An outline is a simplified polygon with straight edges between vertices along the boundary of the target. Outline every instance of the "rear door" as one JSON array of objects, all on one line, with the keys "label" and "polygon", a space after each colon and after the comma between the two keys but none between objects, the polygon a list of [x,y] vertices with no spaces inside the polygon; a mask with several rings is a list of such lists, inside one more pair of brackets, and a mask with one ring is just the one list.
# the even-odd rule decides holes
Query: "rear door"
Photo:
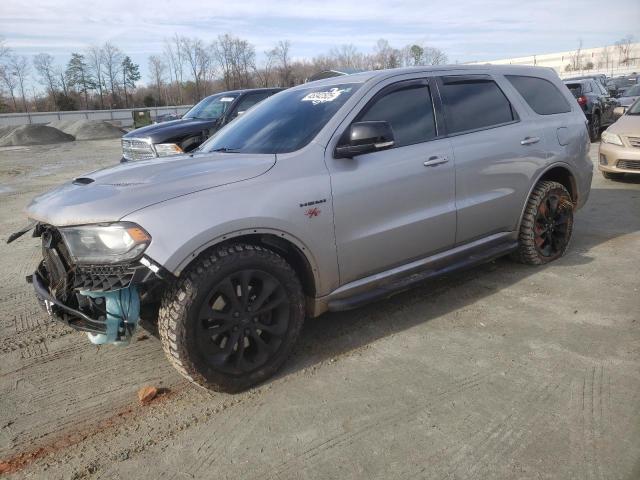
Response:
[{"label": "rear door", "polygon": [[336,133],[339,138],[352,122],[380,120],[389,122],[395,137],[395,146],[390,149],[349,158],[334,159],[332,149],[328,148],[326,157],[331,176],[336,240],[342,284],[347,282],[400,265],[409,261],[453,246],[456,226],[454,164],[449,140],[443,136],[442,125],[438,124],[435,87],[428,78],[390,82],[365,99],[353,119]]},{"label": "rear door", "polygon": [[515,102],[508,98],[500,84],[507,81],[502,77],[474,73],[438,77],[438,85],[443,103],[447,129],[452,144],[456,167],[456,190],[457,224],[456,244],[463,244],[495,233],[512,231],[516,228],[534,173],[544,165],[547,157],[541,125],[519,112]]}]

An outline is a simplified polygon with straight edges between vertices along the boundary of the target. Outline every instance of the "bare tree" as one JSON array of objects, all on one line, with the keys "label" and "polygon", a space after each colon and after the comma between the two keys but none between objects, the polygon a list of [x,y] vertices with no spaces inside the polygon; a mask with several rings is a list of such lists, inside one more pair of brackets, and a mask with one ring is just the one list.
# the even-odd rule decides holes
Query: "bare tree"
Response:
[{"label": "bare tree", "polygon": [[202,40],[195,38],[182,37],[180,40],[181,49],[194,81],[195,87],[195,100],[198,101],[203,93],[202,83],[207,67],[208,67],[209,57],[206,52]]},{"label": "bare tree", "polygon": [[389,42],[385,39],[379,39],[376,44],[374,51],[375,64],[375,68],[383,69],[396,68],[401,65],[401,52],[398,50],[390,46]]},{"label": "bare tree", "polygon": [[219,36],[217,40],[213,42],[211,50],[215,62],[220,68],[222,72],[226,89],[249,87],[250,83],[250,77],[251,71],[255,70],[255,49],[250,43],[246,41],[228,34],[224,34]]},{"label": "bare tree", "polygon": [[[336,67],[359,69],[365,68],[365,61],[364,56],[353,44],[345,44],[332,48],[329,53],[328,60]],[[315,63],[323,63],[325,58],[316,56]]]},{"label": "bare tree", "polygon": [[608,70],[611,63],[611,47],[605,46],[601,51],[597,63],[597,68],[602,69]]},{"label": "bare tree", "polygon": [[182,89],[184,66],[185,62],[181,44],[181,39],[176,33],[172,39],[165,39],[164,54],[168,64],[170,74],[173,78],[171,82],[175,82],[179,104],[184,104]]},{"label": "bare tree", "polygon": [[14,112],[17,112],[18,109],[15,95],[15,91],[18,83],[18,80],[15,74],[12,70],[8,65],[0,64],[0,81],[5,88],[8,92],[11,98],[13,105]]},{"label": "bare tree", "polygon": [[631,56],[631,46],[633,42],[633,35],[628,35],[615,43],[619,56],[619,64],[628,65],[630,64]]},{"label": "bare tree", "polygon": [[580,70],[582,67],[582,39],[579,40],[578,48],[574,53],[570,55],[570,61],[571,69],[575,71]]},{"label": "bare tree", "polygon": [[289,40],[279,41],[273,50],[273,54],[277,62],[280,75],[280,86],[288,87],[292,86],[291,79],[292,74],[291,69],[291,62],[290,53],[291,43]]},{"label": "bare tree", "polygon": [[428,47],[424,47],[423,64],[426,65],[442,65],[448,63],[448,58],[446,54],[441,50],[435,47]]},{"label": "bare tree", "polygon": [[27,112],[26,93],[27,82],[30,70],[29,67],[29,62],[26,56],[11,56],[9,62],[8,67],[11,71],[12,75],[16,77],[18,86],[21,94],[24,111],[25,113]]},{"label": "bare tree", "polygon": [[264,51],[265,60],[260,68],[254,67],[254,74],[257,80],[258,84],[263,87],[268,87],[274,85],[274,82],[272,78],[274,67],[276,62],[276,58],[275,49]]},{"label": "bare tree", "polygon": [[[157,96],[158,101],[161,101],[162,95],[162,86],[164,82],[164,78],[167,66],[164,62],[161,57],[154,55],[149,57],[148,63],[148,67],[153,80],[155,84]],[[165,100],[166,103],[166,97]]]},{"label": "bare tree", "polygon": [[119,88],[119,80],[122,70],[123,55],[118,47],[107,41],[102,48],[102,64],[106,79],[109,83],[109,87],[111,92],[111,106],[118,106],[119,98],[118,92]]},{"label": "bare tree", "polygon": [[87,53],[89,72],[95,80],[95,84],[98,90],[100,101],[100,105],[101,109],[104,109],[104,95],[103,90],[105,87],[103,65],[103,60],[104,54],[102,48],[95,46],[88,47]]},{"label": "bare tree", "polygon": [[52,55],[45,53],[40,53],[34,57],[33,64],[37,73],[39,74],[41,82],[49,92],[54,108],[57,108],[57,95],[58,77],[54,65],[54,58]]}]

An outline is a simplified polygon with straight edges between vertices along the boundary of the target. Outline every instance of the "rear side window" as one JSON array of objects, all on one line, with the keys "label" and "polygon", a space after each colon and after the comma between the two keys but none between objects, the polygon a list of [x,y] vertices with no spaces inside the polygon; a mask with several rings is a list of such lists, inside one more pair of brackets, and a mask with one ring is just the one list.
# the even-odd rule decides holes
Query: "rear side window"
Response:
[{"label": "rear side window", "polygon": [[436,137],[436,128],[430,91],[427,83],[410,83],[404,86],[399,86],[377,98],[365,109],[364,113],[359,116],[358,121],[387,121],[393,130],[395,139],[395,145],[399,147],[427,141]]},{"label": "rear side window", "polygon": [[492,127],[512,122],[517,119],[509,100],[495,82],[488,75],[464,75],[462,76],[450,76],[442,77],[442,93],[446,117],[446,122],[449,134]]},{"label": "rear side window", "polygon": [[570,83],[565,85],[567,86],[567,87],[573,95],[576,98],[582,95],[583,91],[582,84],[578,83]]},{"label": "rear side window", "polygon": [[272,94],[269,92],[260,92],[258,93],[252,93],[246,95],[239,101],[235,111],[234,117],[239,115],[243,113],[250,108],[268,97]]},{"label": "rear side window", "polygon": [[546,115],[571,112],[571,108],[569,104],[557,87],[547,80],[541,78],[526,76],[506,75],[506,77],[514,87],[522,96],[528,104],[537,114]]}]

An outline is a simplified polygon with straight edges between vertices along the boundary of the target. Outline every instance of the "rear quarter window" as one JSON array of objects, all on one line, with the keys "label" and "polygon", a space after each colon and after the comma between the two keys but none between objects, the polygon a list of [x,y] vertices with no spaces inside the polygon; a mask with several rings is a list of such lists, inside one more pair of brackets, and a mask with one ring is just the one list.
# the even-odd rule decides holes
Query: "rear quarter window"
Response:
[{"label": "rear quarter window", "polygon": [[441,90],[445,111],[446,122],[449,134],[453,134],[494,127],[517,121],[517,116],[508,99],[493,79],[486,75],[441,76]]},{"label": "rear quarter window", "polygon": [[582,84],[578,83],[568,83],[570,84],[565,84],[574,97],[579,97],[583,92]]},{"label": "rear quarter window", "polygon": [[571,108],[566,99],[554,84],[544,79],[536,77],[511,75],[505,75],[509,81],[536,113],[542,115],[548,115],[571,112]]}]

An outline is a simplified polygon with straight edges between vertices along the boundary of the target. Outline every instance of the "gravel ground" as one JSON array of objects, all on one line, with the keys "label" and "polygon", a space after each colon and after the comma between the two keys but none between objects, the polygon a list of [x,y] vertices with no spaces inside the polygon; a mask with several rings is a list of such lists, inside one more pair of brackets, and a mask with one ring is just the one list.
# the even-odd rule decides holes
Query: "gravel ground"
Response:
[{"label": "gravel ground", "polygon": [[[10,478],[142,478],[293,478],[316,479],[372,478],[639,479],[640,471],[640,179],[613,183],[596,174],[589,204],[577,214],[573,241],[567,256],[549,266],[535,269],[502,259],[461,274],[433,281],[387,300],[348,313],[329,314],[307,323],[295,353],[275,380],[240,395],[211,394],[188,384],[166,363],[156,337],[144,336],[128,347],[94,347],[82,335],[45,319],[23,277],[31,272],[39,257],[37,240],[26,238],[0,248],[0,469],[11,466]],[[0,150],[0,221],[4,238],[26,223],[21,211],[33,195],[78,174],[117,162],[120,156],[117,139]],[[159,397],[147,406],[139,406],[135,392],[146,384],[162,388]]]}]

